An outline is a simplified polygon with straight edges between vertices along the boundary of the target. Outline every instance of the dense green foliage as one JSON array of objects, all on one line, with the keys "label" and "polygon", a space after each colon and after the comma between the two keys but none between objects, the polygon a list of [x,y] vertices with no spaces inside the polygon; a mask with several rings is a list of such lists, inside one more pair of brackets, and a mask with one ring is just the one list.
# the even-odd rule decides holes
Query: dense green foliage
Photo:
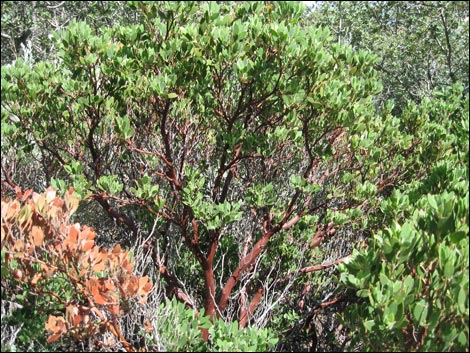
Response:
[{"label": "dense green foliage", "polygon": [[[468,69],[468,54],[460,52],[468,43],[468,5],[450,1],[450,5],[394,2],[324,4],[305,17],[303,5],[295,2],[131,2],[106,9],[130,15],[110,27],[96,27],[102,12],[93,1],[89,23],[72,21],[67,28],[56,35],[53,54],[38,53],[36,60],[17,60],[2,69],[2,198],[16,185],[41,191],[50,184],[64,194],[71,185],[82,198],[81,207],[95,210],[97,206],[128,234],[113,240],[126,246],[141,244],[147,253],[141,269],[164,291],[148,303],[148,310],[158,313],[145,332],[122,321],[125,338],[132,346],[160,350],[242,350],[291,349],[452,350],[468,348]],[[90,213],[78,211],[76,220],[86,224]],[[430,20],[439,17],[442,23],[429,33]],[[6,16],[12,29],[15,5],[7,3],[13,10]],[[435,41],[442,43],[447,39],[441,51],[431,51]],[[403,25],[421,17],[415,28]],[[351,21],[357,15],[371,20]],[[430,53],[428,62],[422,61],[424,53]],[[399,51],[406,44],[406,56]],[[105,238],[104,228],[96,232]]]},{"label": "dense green foliage", "polygon": [[[468,348],[469,334],[469,272],[469,244],[468,237],[469,215],[468,150],[468,105],[460,106],[457,102],[461,92],[448,91],[418,107],[412,104],[404,113],[404,117],[419,116],[427,133],[424,137],[440,144],[433,151],[429,145],[424,155],[438,153],[437,163],[429,164],[426,179],[414,181],[400,190],[395,190],[390,197],[382,202],[381,209],[386,227],[375,234],[367,249],[355,251],[349,263],[342,266],[341,280],[356,291],[362,300],[348,308],[344,318],[357,332],[356,340],[363,343],[368,350],[407,351],[463,351]],[[447,134],[439,139],[432,139],[431,130]]]},{"label": "dense green foliage", "polygon": [[441,89],[460,81],[468,94],[469,76],[469,21],[469,3],[462,1],[419,1],[333,2],[325,1],[319,3],[316,11],[309,16],[309,22],[329,27],[339,43],[349,44],[358,50],[363,49],[370,50],[381,58],[375,66],[384,85],[384,89],[380,96],[382,101],[393,98],[396,103],[396,111],[400,112],[406,105],[408,99],[418,103],[425,97],[430,97],[436,88]]},{"label": "dense green foliage", "polygon": [[[154,323],[159,333],[160,342],[156,342],[150,334],[148,339],[150,346],[153,350],[163,351],[194,352],[202,351],[207,352],[257,352],[266,351],[272,349],[277,342],[277,338],[273,337],[273,333],[266,329],[247,329],[240,330],[237,321],[230,323],[220,319],[216,319],[211,323],[207,316],[203,316],[203,312],[196,318],[193,310],[185,308],[183,303],[173,301],[160,304],[157,315],[165,318]],[[202,339],[200,330],[201,326],[209,329],[211,339],[209,344]]]}]

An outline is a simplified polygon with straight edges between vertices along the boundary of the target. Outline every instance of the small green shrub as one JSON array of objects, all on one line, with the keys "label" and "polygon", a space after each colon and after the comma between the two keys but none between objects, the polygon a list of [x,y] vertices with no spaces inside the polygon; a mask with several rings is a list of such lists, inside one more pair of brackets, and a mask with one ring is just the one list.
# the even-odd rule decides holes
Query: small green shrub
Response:
[{"label": "small green shrub", "polygon": [[[174,351],[178,352],[189,351],[230,352],[242,352],[267,351],[275,345],[277,341],[272,332],[267,329],[251,328],[239,329],[238,321],[226,322],[222,319],[214,318],[212,324],[202,310],[198,313],[191,309],[185,308],[184,304],[175,300],[167,300],[166,303],[162,303],[159,308],[157,318],[153,324],[154,331],[147,333],[146,338],[147,343],[151,349],[162,351]],[[209,333],[209,341],[205,342],[202,338],[201,329],[208,329]]]}]

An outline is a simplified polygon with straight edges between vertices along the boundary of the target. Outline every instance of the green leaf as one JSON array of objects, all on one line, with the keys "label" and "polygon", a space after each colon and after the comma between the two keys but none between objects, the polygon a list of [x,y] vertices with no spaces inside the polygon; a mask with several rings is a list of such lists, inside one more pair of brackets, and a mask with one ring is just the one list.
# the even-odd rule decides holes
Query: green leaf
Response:
[{"label": "green leaf", "polygon": [[408,294],[412,292],[414,287],[414,280],[412,276],[410,275],[408,275],[405,279],[403,283],[405,293]]},{"label": "green leaf", "polygon": [[428,201],[430,205],[433,209],[437,211],[438,209],[438,207],[435,196],[430,194],[428,194]]},{"label": "green leaf", "polygon": [[458,343],[462,346],[460,347],[468,347],[468,341],[467,336],[464,332],[460,332],[460,333],[457,338]]},{"label": "green leaf", "polygon": [[413,230],[411,224],[408,222],[407,222],[402,225],[400,233],[400,240],[402,244],[408,244],[412,243],[413,237]]},{"label": "green leaf", "polygon": [[420,326],[424,326],[427,318],[428,310],[428,303],[423,299],[420,300],[420,301],[416,303],[413,309],[413,316],[414,318]]},{"label": "green leaf", "polygon": [[462,286],[459,291],[457,300],[458,304],[459,311],[462,313],[468,313],[468,287],[466,291]]},{"label": "green leaf", "polygon": [[444,270],[444,275],[446,278],[451,279],[454,275],[454,271],[455,269],[453,264],[452,259],[450,259],[445,263]]},{"label": "green leaf", "polygon": [[364,326],[368,331],[373,332],[374,327],[375,325],[375,321],[373,320],[368,320],[363,322]]},{"label": "green leaf", "polygon": [[364,289],[362,290],[357,291],[357,296],[360,297],[366,298],[368,297],[370,292],[368,291],[370,290]]},{"label": "green leaf", "polygon": [[460,232],[452,232],[449,237],[452,243],[456,244],[460,242],[461,240],[465,239],[468,235],[469,234],[463,231],[458,231]]}]

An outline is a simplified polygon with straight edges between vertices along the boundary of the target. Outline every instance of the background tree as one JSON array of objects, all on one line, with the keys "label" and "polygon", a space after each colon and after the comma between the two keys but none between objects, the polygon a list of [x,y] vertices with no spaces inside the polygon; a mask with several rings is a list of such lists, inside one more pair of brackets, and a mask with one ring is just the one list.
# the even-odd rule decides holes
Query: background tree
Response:
[{"label": "background tree", "polygon": [[412,100],[418,104],[424,97],[430,97],[435,88],[441,89],[459,81],[464,86],[464,94],[468,93],[469,77],[469,30],[468,26],[469,6],[467,2],[459,1],[410,1],[338,2],[321,1],[310,14],[309,20],[332,30],[339,43],[352,45],[356,49],[370,50],[382,59],[374,66],[380,73],[380,77],[384,85],[382,100],[395,99],[397,110],[406,106],[406,100]]},{"label": "background tree", "polygon": [[136,20],[136,14],[129,9],[124,2],[86,1],[26,1],[21,3],[13,1],[2,1],[1,6],[1,20],[2,24],[1,35],[1,64],[5,65],[11,63],[20,58],[32,63],[51,58],[51,54],[55,52],[53,37],[54,32],[65,29],[72,20],[81,21],[85,20],[96,30],[112,26],[116,24],[125,24]]}]

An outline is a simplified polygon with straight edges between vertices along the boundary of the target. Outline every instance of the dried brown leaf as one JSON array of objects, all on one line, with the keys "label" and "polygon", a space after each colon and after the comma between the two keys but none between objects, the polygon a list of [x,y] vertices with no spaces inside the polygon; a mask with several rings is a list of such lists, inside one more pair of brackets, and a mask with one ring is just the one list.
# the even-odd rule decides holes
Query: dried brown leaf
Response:
[{"label": "dried brown leaf", "polygon": [[37,226],[33,226],[32,229],[31,234],[34,246],[40,246],[44,243],[43,242],[45,236],[44,232],[41,227]]}]

